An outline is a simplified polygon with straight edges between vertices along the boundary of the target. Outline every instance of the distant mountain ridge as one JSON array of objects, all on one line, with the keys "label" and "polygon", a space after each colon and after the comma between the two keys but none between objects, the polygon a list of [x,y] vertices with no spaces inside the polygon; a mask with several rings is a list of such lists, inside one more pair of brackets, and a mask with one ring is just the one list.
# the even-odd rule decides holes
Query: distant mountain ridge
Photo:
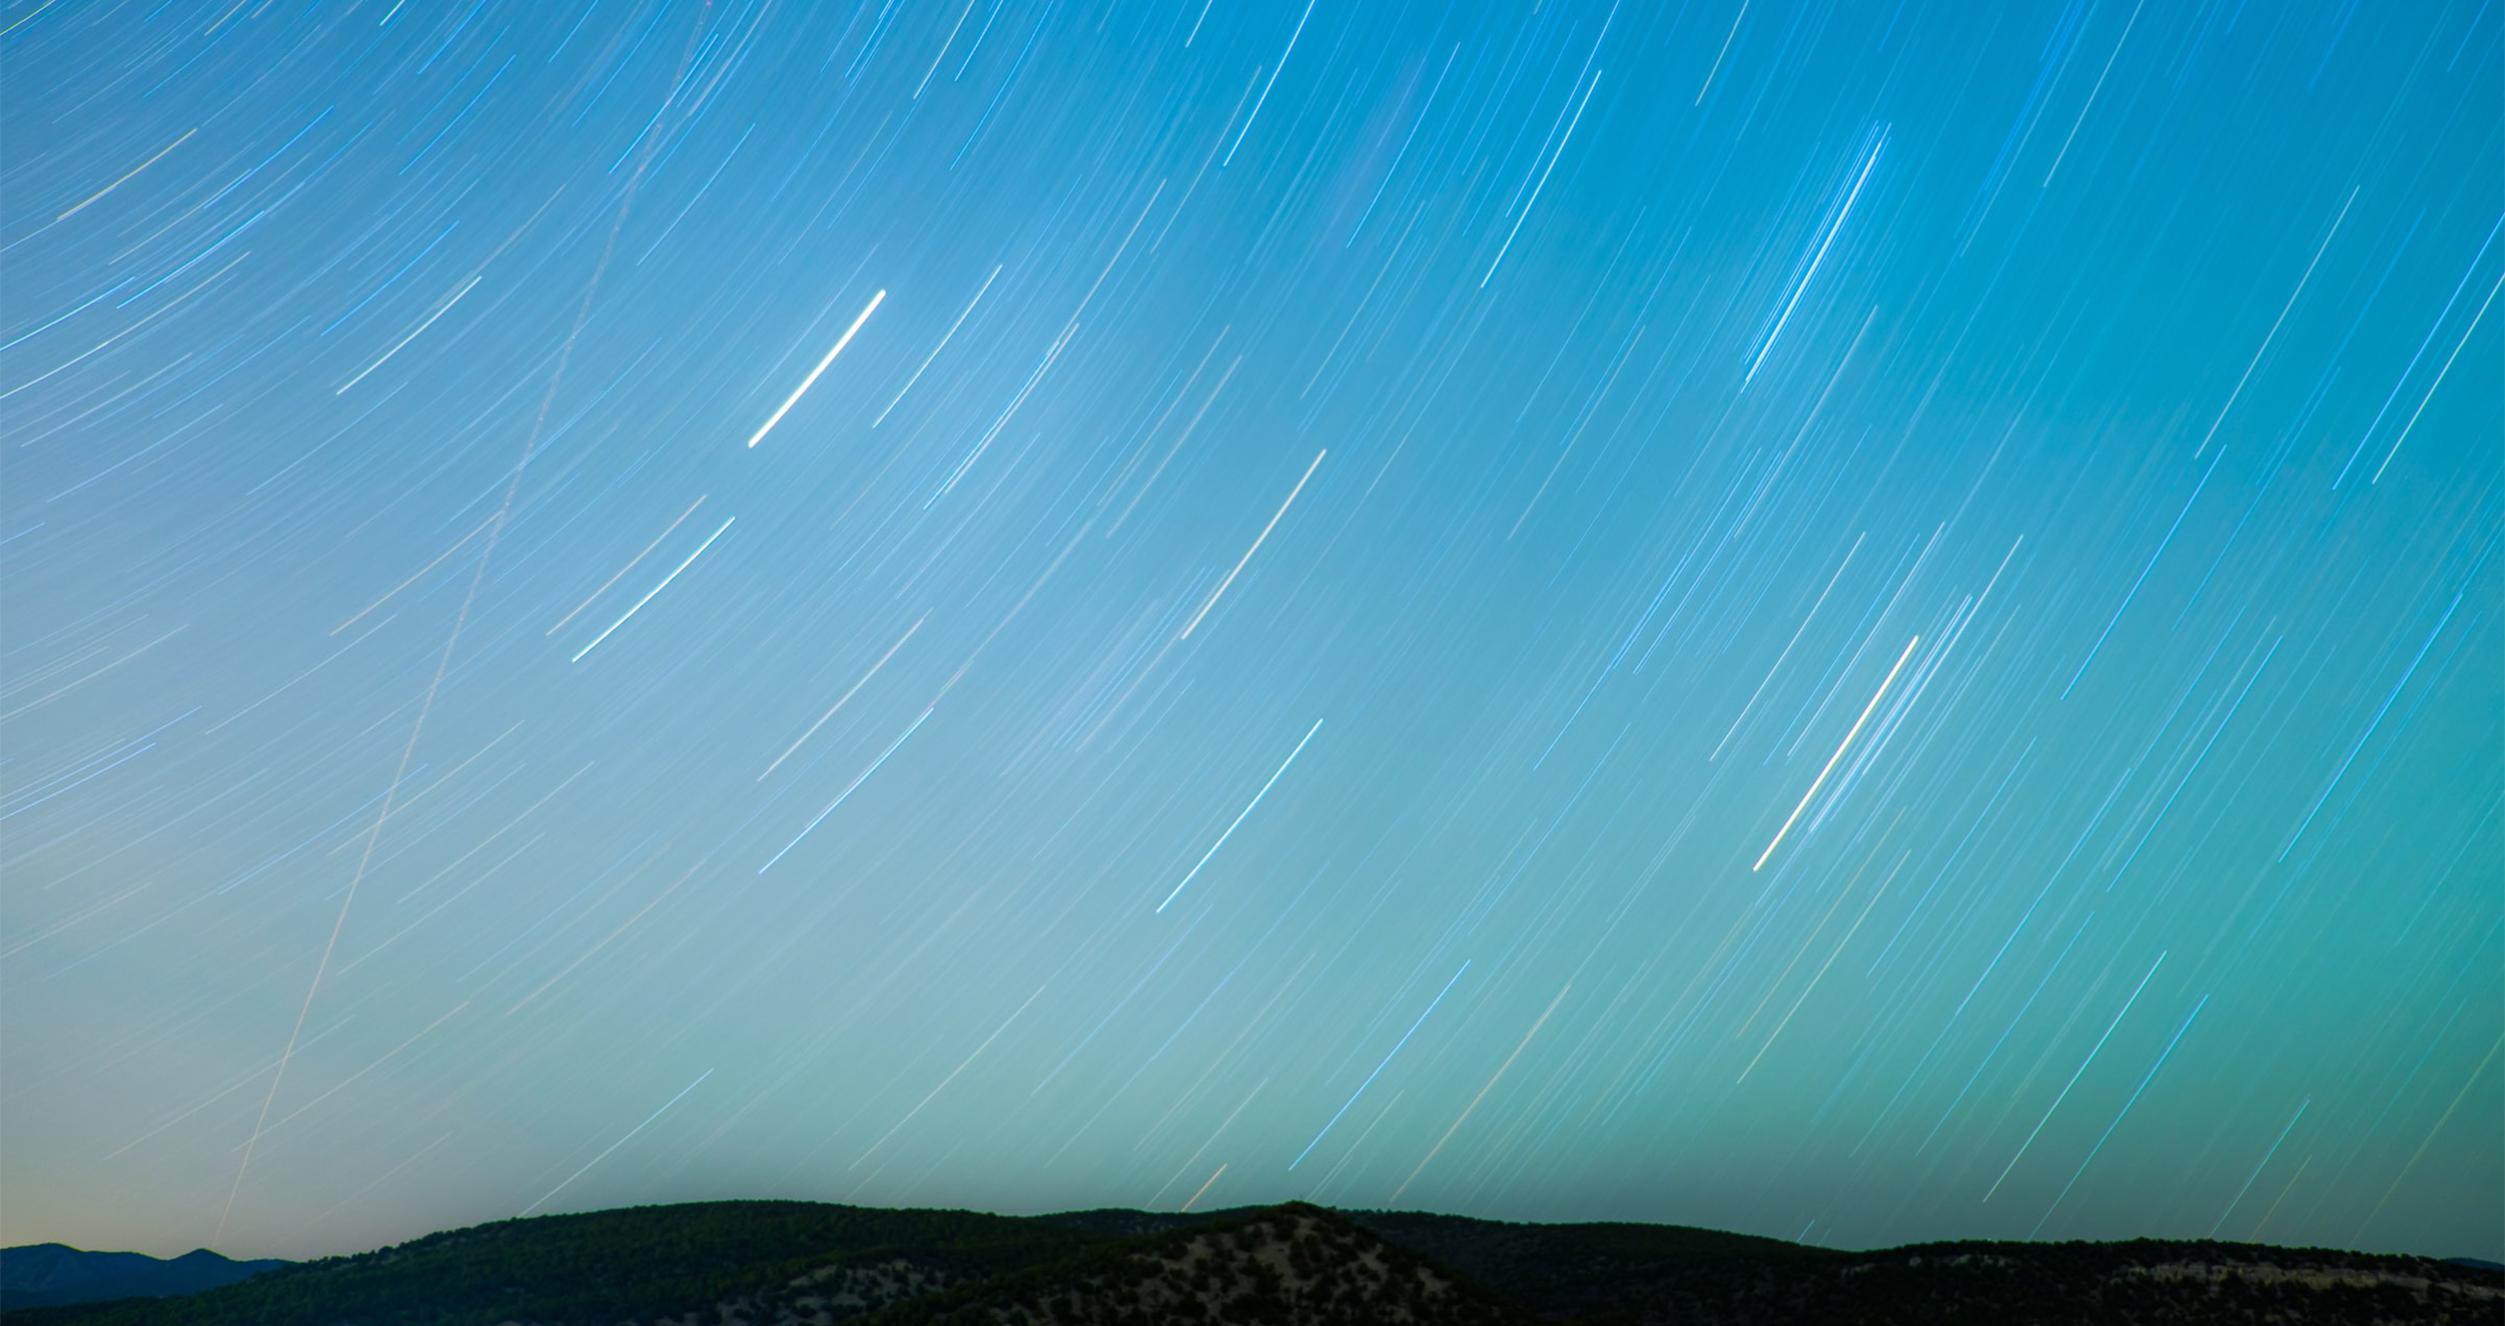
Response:
[{"label": "distant mountain ridge", "polygon": [[717,1202],[509,1220],[429,1236],[370,1253],[289,1265],[183,1298],[38,1308],[9,1299],[10,1326],[324,1326],[570,1326],[851,1326],[1155,1326],[1169,1322],[1454,1326],[1755,1326],[1762,1323],[1940,1324],[2382,1323],[2409,1326],[2505,1320],[2505,1272],[2426,1259],[2204,1242],[1928,1245],[1854,1254],[1711,1230],[1632,1224],[1527,1225],[1419,1213],[1337,1212],[1301,1203],[1190,1215],[1106,1210],[1028,1217],[780,1202]]},{"label": "distant mountain ridge", "polygon": [[236,1261],[202,1248],[167,1260],[133,1252],[87,1251],[54,1242],[0,1249],[0,1311],[143,1297],[160,1297],[189,1294],[230,1284],[292,1264],[278,1259]]}]

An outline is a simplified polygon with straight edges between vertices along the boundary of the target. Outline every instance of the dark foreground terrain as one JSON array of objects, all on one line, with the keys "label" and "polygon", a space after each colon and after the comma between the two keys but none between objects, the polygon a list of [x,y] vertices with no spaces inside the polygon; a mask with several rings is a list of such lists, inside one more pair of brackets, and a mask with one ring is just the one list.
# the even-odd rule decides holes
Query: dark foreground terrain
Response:
[{"label": "dark foreground terrain", "polygon": [[[1302,1204],[1185,1216],[1109,1210],[1023,1218],[948,1211],[898,1211],[791,1202],[724,1202],[511,1220],[431,1236],[366,1254],[284,1266],[233,1284],[181,1296],[49,1308],[7,1301],[10,1326],[328,1326],[332,1324],[711,1326],[715,1323],[1003,1323],[1104,1326],[1120,1323],[1740,1323],[2495,1323],[2505,1319],[2505,1272],[2433,1260],[2203,1242],[1930,1245],[1848,1254],[1716,1231],[1632,1224],[1519,1225],[1426,1214],[1337,1212]],[[40,1247],[0,1252],[0,1286],[14,1281]]]}]

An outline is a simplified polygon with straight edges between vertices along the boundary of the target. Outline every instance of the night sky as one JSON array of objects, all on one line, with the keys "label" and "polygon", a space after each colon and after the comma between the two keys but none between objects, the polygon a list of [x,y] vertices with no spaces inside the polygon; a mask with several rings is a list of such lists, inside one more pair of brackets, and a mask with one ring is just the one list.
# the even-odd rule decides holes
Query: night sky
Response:
[{"label": "night sky", "polygon": [[2496,1],[1310,2],[11,0],[0,34],[0,1241],[306,1256],[522,1213],[743,1195],[1014,1211],[1311,1201],[1516,1218],[1669,1220],[1854,1247],[1940,1238],[2208,1237],[2505,1258],[2505,311],[2505,16]]}]

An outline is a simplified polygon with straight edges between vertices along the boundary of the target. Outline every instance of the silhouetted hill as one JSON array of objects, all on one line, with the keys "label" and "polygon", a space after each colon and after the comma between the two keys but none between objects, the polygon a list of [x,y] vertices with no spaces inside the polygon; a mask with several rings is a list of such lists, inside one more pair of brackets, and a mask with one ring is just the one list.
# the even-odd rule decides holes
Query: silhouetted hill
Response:
[{"label": "silhouetted hill", "polygon": [[1762,1323],[1832,1323],[1836,1326],[1988,1326],[2030,1322],[2045,1326],[2242,1326],[2368,1323],[2411,1326],[2505,1321],[2505,1276],[2429,1259],[2199,1241],[2136,1240],[2112,1243],[1946,1243],[1816,1257],[1704,1257],[1612,1283],[1618,1304],[1584,1310],[1583,1322],[1655,1326],[1757,1326]]},{"label": "silhouetted hill", "polygon": [[10,1312],[10,1326],[397,1326],[568,1326],[799,1326],[937,1326],[971,1322],[1064,1326],[1169,1323],[1577,1323],[1592,1326],[1812,1323],[2157,1326],[2166,1323],[2494,1323],[2505,1319],[2505,1273],[2434,1260],[2204,1242],[1941,1244],[1853,1254],[1707,1230],[1630,1224],[1522,1225],[1416,1213],[1337,1213],[1302,1204],[1188,1215],[1109,1210],[1020,1218],[951,1211],[896,1211],[790,1202],[722,1202],[511,1220],[435,1235],[371,1253],[298,1264],[189,1297]]},{"label": "silhouetted hill", "polygon": [[[1686,1227],[1629,1223],[1524,1224],[1427,1213],[1350,1211],[1344,1217],[1396,1245],[1462,1271],[1515,1304],[1535,1305],[1544,1318],[1569,1321],[1580,1315],[1629,1308],[1665,1298],[1687,1262],[1697,1258],[1809,1259],[1836,1256],[1824,1250],[1762,1237]],[[1111,1209],[1038,1217],[1062,1225],[1113,1236],[1141,1236],[1241,1214],[1236,1212],[1184,1215]]]},{"label": "silhouetted hill", "polygon": [[169,1260],[138,1253],[86,1251],[54,1242],[0,1249],[0,1311],[131,1298],[188,1294],[233,1283],[289,1264],[278,1260],[235,1261],[201,1248]]},{"label": "silhouetted hill", "polygon": [[1386,1239],[1463,1270],[1513,1302],[1533,1306],[1542,1318],[1567,1322],[1613,1311],[1642,1313],[1648,1305],[1668,1300],[1700,1261],[1727,1260],[1778,1269],[1835,1258],[1839,1254],[1780,1240],[1697,1228],[1629,1223],[1521,1224],[1424,1213],[1352,1212],[1350,1217]]},{"label": "silhouetted hill", "polygon": [[870,1318],[881,1326],[950,1326],[975,1322],[1014,1326],[1149,1326],[1171,1322],[1311,1323],[1315,1326],[1372,1326],[1377,1323],[1452,1323],[1456,1326],[1527,1326],[1530,1317],[1443,1266],[1387,1241],[1342,1215],[1300,1202],[1186,1223],[1165,1233],[1111,1244],[1089,1255],[889,1309]]},{"label": "silhouetted hill", "polygon": [[724,1202],[648,1207],[502,1221],[433,1235],[364,1254],[299,1263],[252,1281],[185,1299],[179,1306],[133,1302],[27,1318],[32,1321],[277,1326],[335,1323],[452,1323],[652,1321],[738,1299],[823,1299],[853,1313],[1085,1251],[1098,1241],[1039,1222],[970,1212],[872,1209],[799,1202]]}]

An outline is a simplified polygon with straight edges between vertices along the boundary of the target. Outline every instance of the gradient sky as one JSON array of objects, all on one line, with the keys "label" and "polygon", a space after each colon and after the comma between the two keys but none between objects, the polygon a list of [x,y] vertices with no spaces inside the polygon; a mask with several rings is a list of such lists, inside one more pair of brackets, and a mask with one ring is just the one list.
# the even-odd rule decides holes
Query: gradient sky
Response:
[{"label": "gradient sky", "polygon": [[2496,2],[1785,3],[911,0],[598,3],[13,0],[0,10],[0,1240],[289,1256],[343,1251],[511,1214],[738,1195],[1029,1210],[1274,1202],[1693,1223],[1852,1247],[1940,1238],[2194,1236],[2505,1258],[2504,312],[2505,18]]}]

